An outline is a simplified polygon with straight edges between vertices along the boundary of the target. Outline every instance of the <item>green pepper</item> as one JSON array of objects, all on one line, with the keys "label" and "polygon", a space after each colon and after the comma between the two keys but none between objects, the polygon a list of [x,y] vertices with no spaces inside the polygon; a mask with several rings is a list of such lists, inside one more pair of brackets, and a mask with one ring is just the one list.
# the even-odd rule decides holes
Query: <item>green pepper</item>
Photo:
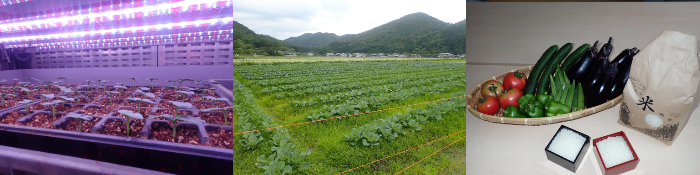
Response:
[{"label": "green pepper", "polygon": [[547,104],[555,98],[551,95],[539,93],[537,95],[537,100],[541,102],[543,104]]},{"label": "green pepper", "polygon": [[518,107],[512,105],[508,105],[505,109],[504,111],[504,115],[505,117],[514,118],[526,118],[527,116],[528,115],[518,109]]},{"label": "green pepper", "polygon": [[520,107],[521,105],[521,107],[528,104],[533,103],[535,101],[537,101],[536,97],[532,94],[526,94],[522,96],[518,99],[518,103]]},{"label": "green pepper", "polygon": [[570,113],[571,111],[571,109],[565,105],[559,102],[555,101],[550,101],[546,106],[546,116],[548,117],[555,116],[563,114]]},{"label": "green pepper", "polygon": [[523,105],[520,106],[523,111],[524,112],[531,118],[543,117],[545,113],[545,105],[539,101],[535,100],[534,102],[527,104],[523,106]]}]

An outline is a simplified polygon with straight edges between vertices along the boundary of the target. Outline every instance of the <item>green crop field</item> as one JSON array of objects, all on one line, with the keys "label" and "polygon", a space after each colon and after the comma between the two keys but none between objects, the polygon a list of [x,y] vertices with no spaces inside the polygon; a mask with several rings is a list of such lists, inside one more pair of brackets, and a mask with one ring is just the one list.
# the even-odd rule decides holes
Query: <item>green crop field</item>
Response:
[{"label": "green crop field", "polygon": [[[350,171],[345,174],[395,174],[453,142],[457,142],[403,172],[402,174],[465,174],[465,140],[458,140],[464,136],[466,111],[465,92],[465,64],[457,60],[357,60],[334,61],[324,57],[301,58],[297,61],[274,61],[287,58],[254,58],[268,61],[242,62],[233,65],[233,106],[234,155],[233,174],[336,174],[452,134],[458,133],[444,139]],[[283,125],[279,128],[236,134],[242,132],[269,128]],[[446,98],[450,99],[429,103],[424,103]],[[333,119],[340,116],[348,116],[340,119]]]},{"label": "green crop field", "polygon": [[291,62],[306,62],[329,61],[334,61],[332,62],[341,61],[378,61],[401,60],[405,61],[410,60],[426,61],[445,62],[465,62],[465,59],[453,58],[407,58],[385,57],[336,57],[314,56],[303,56],[291,57],[269,56],[261,56],[243,55],[232,60],[234,64],[249,63],[268,63]]}]

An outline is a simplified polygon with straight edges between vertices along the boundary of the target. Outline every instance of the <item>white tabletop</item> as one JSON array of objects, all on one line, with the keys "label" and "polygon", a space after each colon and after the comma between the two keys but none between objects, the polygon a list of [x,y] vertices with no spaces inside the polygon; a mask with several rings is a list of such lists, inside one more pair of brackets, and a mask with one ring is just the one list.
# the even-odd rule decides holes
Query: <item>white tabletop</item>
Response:
[{"label": "white tabletop", "polygon": [[[588,135],[593,139],[620,131],[624,131],[640,159],[637,169],[626,174],[697,174],[700,170],[700,111],[696,105],[688,123],[671,147],[639,132],[618,124],[619,110],[619,105],[598,113],[575,120],[555,124],[538,126],[524,126],[493,123],[482,120],[467,112],[466,162],[467,174],[574,174],[547,159],[544,150],[560,126],[564,125]],[[467,90],[470,90],[487,77],[519,67],[520,66],[467,65]],[[575,174],[585,174],[596,175],[599,169],[592,144],[587,156]]]}]

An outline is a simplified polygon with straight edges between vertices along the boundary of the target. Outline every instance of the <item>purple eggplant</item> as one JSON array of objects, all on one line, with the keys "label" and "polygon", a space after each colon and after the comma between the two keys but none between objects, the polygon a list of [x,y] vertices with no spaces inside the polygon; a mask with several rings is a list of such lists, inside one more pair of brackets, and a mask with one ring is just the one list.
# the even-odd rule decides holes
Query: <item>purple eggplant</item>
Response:
[{"label": "purple eggplant", "polygon": [[613,37],[610,37],[609,41],[602,46],[601,49],[596,56],[596,60],[593,62],[587,76],[582,82],[582,87],[584,91],[591,90],[592,86],[597,83],[600,78],[602,74],[605,74],[606,70],[610,64],[609,60],[609,56],[612,51],[613,47],[611,42]]},{"label": "purple eggplant", "polygon": [[567,70],[566,69],[566,74],[570,81],[576,80],[578,82],[583,82],[583,81],[591,70],[592,64],[595,60],[597,52],[598,52],[597,47],[598,41],[596,41],[593,46],[589,48],[577,62]]},{"label": "purple eggplant", "polygon": [[620,95],[621,95],[628,80],[631,67],[633,61],[633,57],[640,51],[636,47],[632,49],[627,49],[620,54],[614,61],[613,59],[613,64],[617,64],[618,71],[616,75],[612,85],[610,88],[610,94],[608,100],[615,98]]},{"label": "purple eggplant", "polygon": [[595,84],[592,85],[585,94],[585,105],[591,107],[597,106],[604,103],[608,100],[608,96],[610,92],[609,87],[611,87],[615,78],[617,72],[617,68],[616,63],[605,68],[606,69],[605,73],[599,75],[594,79],[598,79]]}]

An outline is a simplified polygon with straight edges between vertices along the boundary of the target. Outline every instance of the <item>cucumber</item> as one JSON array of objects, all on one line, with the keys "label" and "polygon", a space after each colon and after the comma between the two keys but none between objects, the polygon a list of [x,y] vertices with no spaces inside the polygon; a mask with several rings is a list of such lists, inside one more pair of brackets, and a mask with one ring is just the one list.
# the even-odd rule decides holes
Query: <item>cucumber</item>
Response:
[{"label": "cucumber", "polygon": [[583,55],[590,47],[590,45],[586,43],[579,47],[568,56],[564,61],[561,66],[561,68],[563,72],[567,72]]},{"label": "cucumber", "polygon": [[[526,94],[533,94],[534,96],[540,76],[546,65],[549,61],[550,59],[558,48],[558,46],[556,45],[552,45],[545,51],[541,57],[537,62],[530,73],[527,79],[527,80],[523,93]],[[549,79],[545,75],[543,79]]]},{"label": "cucumber", "polygon": [[[545,76],[554,75],[555,71],[557,70],[558,66],[567,55],[568,55],[572,48],[573,44],[571,43],[567,43],[559,49],[552,57],[549,61],[546,66],[546,69],[542,72],[542,76]],[[538,82],[537,93],[543,93],[548,90],[548,85],[550,84],[549,79],[544,78],[546,79],[541,80]]]}]

